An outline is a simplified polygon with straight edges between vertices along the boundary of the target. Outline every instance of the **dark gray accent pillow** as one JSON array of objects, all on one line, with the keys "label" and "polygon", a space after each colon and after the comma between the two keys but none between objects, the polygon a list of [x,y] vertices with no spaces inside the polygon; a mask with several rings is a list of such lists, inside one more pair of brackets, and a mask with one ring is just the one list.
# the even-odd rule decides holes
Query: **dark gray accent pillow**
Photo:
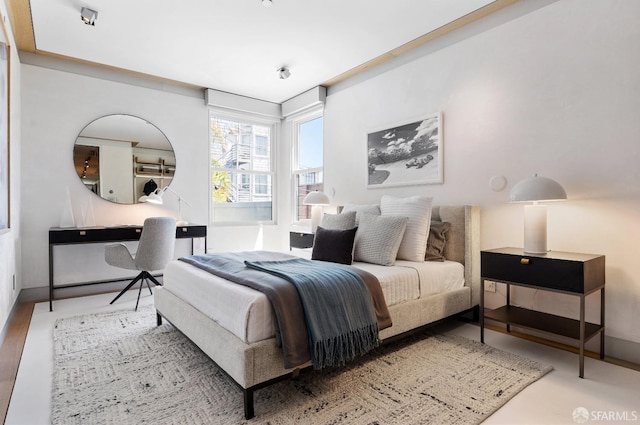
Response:
[{"label": "dark gray accent pillow", "polygon": [[353,253],[354,241],[357,229],[356,227],[346,230],[342,230],[326,229],[319,226],[316,230],[311,260],[318,260],[351,265],[353,260]]},{"label": "dark gray accent pillow", "polygon": [[451,222],[431,221],[426,250],[425,259],[427,261],[445,261],[444,252],[446,244],[446,235],[451,227]]}]

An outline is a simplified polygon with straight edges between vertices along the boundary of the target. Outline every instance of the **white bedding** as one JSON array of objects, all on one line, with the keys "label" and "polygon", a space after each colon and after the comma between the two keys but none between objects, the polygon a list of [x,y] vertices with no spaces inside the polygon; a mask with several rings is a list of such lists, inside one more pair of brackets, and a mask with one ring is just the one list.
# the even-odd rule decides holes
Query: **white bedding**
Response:
[{"label": "white bedding", "polygon": [[[252,343],[275,336],[275,320],[271,305],[265,295],[250,288],[230,282],[184,262],[176,260],[168,264],[164,271],[163,284],[164,288],[190,304],[246,343]],[[373,264],[356,262],[352,265],[370,272],[378,277],[388,306],[430,295],[457,289],[464,287],[464,268],[462,264],[453,261],[419,263],[399,260],[395,266],[382,266]]]}]

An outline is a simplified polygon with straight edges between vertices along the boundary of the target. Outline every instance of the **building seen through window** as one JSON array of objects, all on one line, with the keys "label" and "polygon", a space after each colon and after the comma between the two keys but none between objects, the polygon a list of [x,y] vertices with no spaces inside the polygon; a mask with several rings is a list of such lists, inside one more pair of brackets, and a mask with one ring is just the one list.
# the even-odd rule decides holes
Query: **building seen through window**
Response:
[{"label": "building seen through window", "polygon": [[273,220],[273,192],[272,141],[273,125],[254,123],[218,117],[210,115],[210,158],[211,192],[211,223],[250,222],[268,222]]}]

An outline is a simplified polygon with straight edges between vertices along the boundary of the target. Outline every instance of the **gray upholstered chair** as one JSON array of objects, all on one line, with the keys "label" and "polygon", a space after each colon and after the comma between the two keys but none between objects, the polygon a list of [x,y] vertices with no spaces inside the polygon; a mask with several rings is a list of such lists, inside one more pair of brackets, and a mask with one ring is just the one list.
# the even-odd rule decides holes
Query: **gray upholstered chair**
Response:
[{"label": "gray upholstered chair", "polygon": [[155,285],[161,285],[150,272],[164,269],[166,265],[173,257],[174,253],[176,230],[176,220],[171,217],[152,217],[145,220],[136,253],[132,254],[124,243],[114,243],[105,245],[105,259],[108,264],[117,267],[132,270],[137,270],[141,272],[109,303],[112,304],[121,296],[140,280],[141,282],[135,309],[137,309],[142,289],[145,282],[151,293],[151,288],[147,280],[151,280]]}]

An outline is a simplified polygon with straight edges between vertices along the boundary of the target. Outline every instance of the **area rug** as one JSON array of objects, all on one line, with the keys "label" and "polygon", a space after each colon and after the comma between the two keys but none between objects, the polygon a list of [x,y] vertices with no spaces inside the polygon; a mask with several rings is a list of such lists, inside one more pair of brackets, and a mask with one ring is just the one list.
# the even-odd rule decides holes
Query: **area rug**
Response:
[{"label": "area rug", "polygon": [[169,323],[156,327],[155,311],[150,307],[135,312],[130,310],[60,319],[54,329],[54,367],[51,420],[53,424],[287,424],[479,424],[520,391],[549,371],[551,367],[458,336],[424,333],[384,346],[342,368],[317,372],[309,370],[294,378],[254,392],[256,417],[248,421],[244,420],[242,391],[208,357]]}]

